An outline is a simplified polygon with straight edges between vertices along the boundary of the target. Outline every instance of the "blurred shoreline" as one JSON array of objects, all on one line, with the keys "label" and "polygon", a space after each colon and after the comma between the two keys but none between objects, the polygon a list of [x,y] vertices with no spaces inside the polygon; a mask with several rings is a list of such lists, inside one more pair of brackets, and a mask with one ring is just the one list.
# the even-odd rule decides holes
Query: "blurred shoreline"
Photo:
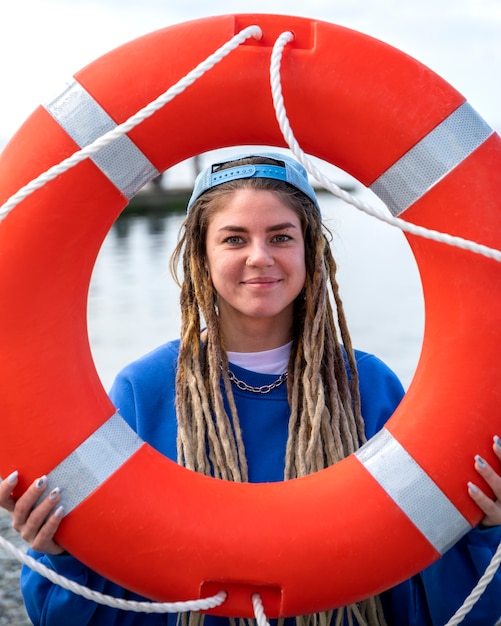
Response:
[{"label": "blurred shoreline", "polygon": [[[22,564],[12,556],[0,548],[0,626],[29,626],[32,624],[27,615],[20,590],[19,579]],[[5,539],[9,541],[22,550],[26,549],[26,545],[17,532],[13,530],[11,520],[11,515],[4,510],[0,508],[0,535]]]}]

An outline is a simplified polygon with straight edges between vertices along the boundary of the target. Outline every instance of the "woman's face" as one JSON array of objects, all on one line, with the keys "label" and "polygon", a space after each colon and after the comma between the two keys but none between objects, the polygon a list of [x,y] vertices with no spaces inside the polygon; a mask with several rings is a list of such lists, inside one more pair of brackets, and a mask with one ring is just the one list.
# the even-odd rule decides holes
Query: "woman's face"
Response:
[{"label": "woman's face", "polygon": [[207,264],[213,286],[219,295],[218,304],[221,323],[243,322],[250,319],[257,320],[276,321],[290,327],[293,311],[293,303],[303,288],[306,276],[304,239],[301,222],[295,211],[290,208],[273,192],[243,188],[231,193],[223,207],[215,212],[208,226],[206,237]]}]

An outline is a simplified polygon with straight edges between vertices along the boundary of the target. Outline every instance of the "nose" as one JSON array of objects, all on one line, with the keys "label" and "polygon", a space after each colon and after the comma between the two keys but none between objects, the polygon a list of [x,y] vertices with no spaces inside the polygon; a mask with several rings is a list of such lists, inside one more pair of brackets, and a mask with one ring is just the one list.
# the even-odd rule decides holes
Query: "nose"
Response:
[{"label": "nose", "polygon": [[273,264],[274,262],[273,256],[269,247],[265,242],[254,242],[248,252],[248,256],[245,264],[249,267],[267,267]]}]

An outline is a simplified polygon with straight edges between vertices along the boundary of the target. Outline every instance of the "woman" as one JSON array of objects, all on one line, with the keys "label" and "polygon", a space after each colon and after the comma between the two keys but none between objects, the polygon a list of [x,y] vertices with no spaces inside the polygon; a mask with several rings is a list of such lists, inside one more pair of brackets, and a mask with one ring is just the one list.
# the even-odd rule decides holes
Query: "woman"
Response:
[{"label": "woman", "polygon": [[[353,350],[336,284],[335,266],[316,197],[302,166],[282,154],[264,153],[236,158],[209,168],[197,178],[180,240],[172,258],[174,275],[182,260],[181,302],[182,318],[181,339],[160,347],[123,370],[116,380],[110,394],[115,406],[139,435],[162,453],[196,471],[232,481],[272,482],[301,476],[326,467],[350,454],[382,427],[400,401],[404,391],[394,374],[376,357]],[[481,527],[474,529],[441,559],[418,576],[379,596],[331,613],[297,618],[298,623],[426,625],[444,624],[464,600],[487,565],[501,538],[501,476],[478,458],[476,468],[497,495],[494,501],[472,484],[469,493],[485,513]],[[102,592],[131,599],[139,598],[84,567],[61,549],[53,538],[64,512],[58,504],[60,493],[55,488],[35,511],[32,507],[46,487],[45,479],[37,480],[15,504],[10,495],[18,479],[15,473],[0,485],[0,505],[12,511],[14,527],[31,543],[32,554],[62,574]],[[157,625],[170,623],[176,616],[129,614],[91,603],[55,586],[26,568],[22,575],[22,588],[29,614],[35,624],[55,626],[71,623],[77,625]],[[464,624],[491,624],[501,615],[501,577],[499,573]],[[228,622],[222,618],[206,617],[207,624]],[[198,623],[201,617],[190,615],[190,624]],[[501,462],[501,445],[494,446]]]}]

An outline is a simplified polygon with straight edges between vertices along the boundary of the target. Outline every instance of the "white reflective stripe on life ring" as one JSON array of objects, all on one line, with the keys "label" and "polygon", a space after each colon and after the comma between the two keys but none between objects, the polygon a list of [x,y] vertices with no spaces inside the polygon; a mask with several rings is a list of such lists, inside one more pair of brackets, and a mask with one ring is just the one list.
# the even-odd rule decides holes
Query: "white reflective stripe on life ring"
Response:
[{"label": "white reflective stripe on life ring", "polygon": [[57,488],[61,489],[61,498],[58,504],[63,506],[65,516],[69,513],[98,488],[106,480],[120,468],[144,443],[136,433],[119,414],[115,414],[105,422],[47,475],[47,486],[40,500],[44,498],[52,489]]},{"label": "white reflective stripe on life ring", "polygon": [[367,470],[440,554],[444,554],[449,548],[471,529],[471,525],[433,480],[425,472],[398,441],[384,427],[368,442],[354,454]]},{"label": "white reflective stripe on life ring", "polygon": [[[107,132],[117,127],[116,123],[100,105],[76,80],[72,79],[59,94],[43,106],[72,139],[82,148],[87,146]],[[123,135],[101,149],[90,158],[108,178],[129,200],[148,182],[158,176],[160,172],[156,168],[127,135]]]},{"label": "white reflective stripe on life ring", "polygon": [[438,182],[464,160],[494,132],[490,127],[466,101],[452,113],[370,185],[370,189],[383,201],[394,216],[398,216],[423,196]]}]

